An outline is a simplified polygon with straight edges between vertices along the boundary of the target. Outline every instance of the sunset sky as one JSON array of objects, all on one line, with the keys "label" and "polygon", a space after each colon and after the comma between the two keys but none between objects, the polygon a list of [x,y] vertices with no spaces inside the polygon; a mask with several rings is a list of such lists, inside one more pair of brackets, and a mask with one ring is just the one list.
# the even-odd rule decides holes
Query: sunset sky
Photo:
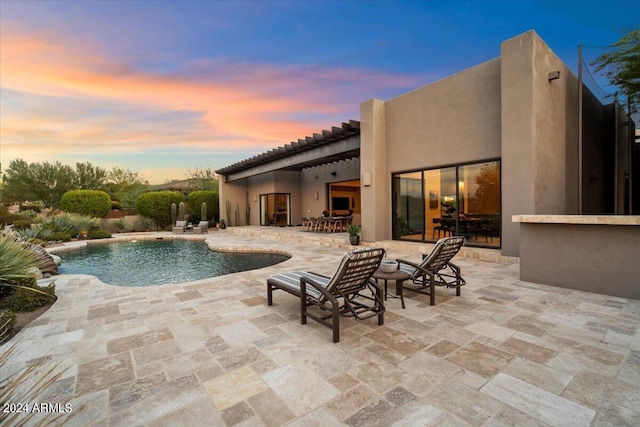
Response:
[{"label": "sunset sky", "polygon": [[[565,63],[577,72],[577,45],[606,46],[618,40],[622,31],[637,28],[640,18],[640,1],[415,1],[409,2],[255,1],[60,1],[0,0],[0,161],[5,169],[11,160],[21,158],[29,162],[56,162],[72,165],[86,161],[109,170],[115,166],[141,173],[152,184],[186,177],[188,169],[216,169],[352,119],[359,120],[359,103],[375,97],[384,100],[499,56],[500,42],[533,28]],[[591,61],[603,50],[585,47],[585,57]]]}]

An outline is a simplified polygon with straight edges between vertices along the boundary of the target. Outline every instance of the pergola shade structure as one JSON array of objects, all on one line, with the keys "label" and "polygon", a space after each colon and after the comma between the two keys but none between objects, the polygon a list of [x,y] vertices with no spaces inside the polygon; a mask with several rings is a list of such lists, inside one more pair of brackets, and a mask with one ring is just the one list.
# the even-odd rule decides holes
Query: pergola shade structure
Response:
[{"label": "pergola shade structure", "polygon": [[226,178],[226,182],[233,181],[270,172],[282,170],[291,171],[299,171],[305,168],[352,158],[358,158],[360,154],[360,122],[351,120],[347,123],[342,123],[341,127],[333,127],[329,130],[323,130],[321,134],[315,133],[297,141],[271,150],[215,171]]}]

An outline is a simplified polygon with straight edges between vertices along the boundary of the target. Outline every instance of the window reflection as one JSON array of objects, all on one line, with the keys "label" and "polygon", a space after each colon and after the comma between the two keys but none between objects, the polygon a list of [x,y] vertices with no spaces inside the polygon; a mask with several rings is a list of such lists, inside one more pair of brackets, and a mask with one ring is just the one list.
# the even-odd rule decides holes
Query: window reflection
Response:
[{"label": "window reflection", "polygon": [[444,236],[461,235],[466,237],[468,245],[500,247],[500,161],[492,161],[483,163],[397,174],[393,176],[394,230],[394,239],[425,241],[434,241]]}]

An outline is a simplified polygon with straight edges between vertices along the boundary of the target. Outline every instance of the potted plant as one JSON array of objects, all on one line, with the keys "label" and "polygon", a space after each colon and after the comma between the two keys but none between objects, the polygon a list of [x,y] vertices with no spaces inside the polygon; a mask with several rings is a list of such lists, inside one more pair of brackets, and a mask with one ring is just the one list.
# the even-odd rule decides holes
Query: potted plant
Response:
[{"label": "potted plant", "polygon": [[220,229],[226,229],[226,223],[224,219],[221,219],[220,222]]},{"label": "potted plant", "polygon": [[349,240],[352,246],[353,245],[357,245],[359,244],[359,240],[360,226],[353,224],[351,224],[347,229],[347,231],[349,235]]}]

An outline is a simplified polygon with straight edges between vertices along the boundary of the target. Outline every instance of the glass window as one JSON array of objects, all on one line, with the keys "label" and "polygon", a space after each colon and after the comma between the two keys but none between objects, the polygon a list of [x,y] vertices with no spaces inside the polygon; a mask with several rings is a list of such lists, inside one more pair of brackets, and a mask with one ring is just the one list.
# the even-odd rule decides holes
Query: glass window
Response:
[{"label": "glass window", "polygon": [[416,173],[399,174],[394,177],[394,193],[395,215],[394,238],[400,238],[414,240],[423,240],[423,229],[424,219],[423,204],[422,181],[422,172],[414,172]]},{"label": "glass window", "polygon": [[393,175],[394,239],[425,241],[434,241],[442,237],[454,235],[462,235],[466,237],[467,245],[477,246],[500,247],[500,227],[501,223],[500,200],[500,161],[493,161],[482,163],[465,165]]},{"label": "glass window", "polygon": [[285,193],[274,193],[272,194],[265,194],[260,196],[261,225],[284,226],[291,224],[290,211],[289,207],[290,203],[290,195]]},{"label": "glass window", "polygon": [[478,164],[459,166],[458,185],[460,208],[458,214],[458,228],[457,233],[466,237],[468,242],[499,247],[500,227],[501,223],[500,214],[500,165],[498,161]]}]

